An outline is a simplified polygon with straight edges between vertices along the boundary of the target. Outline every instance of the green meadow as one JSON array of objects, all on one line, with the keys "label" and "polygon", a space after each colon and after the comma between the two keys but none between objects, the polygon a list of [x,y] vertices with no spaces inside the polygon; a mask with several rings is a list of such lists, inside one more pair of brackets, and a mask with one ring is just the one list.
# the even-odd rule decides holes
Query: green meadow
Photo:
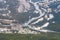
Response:
[{"label": "green meadow", "polygon": [[60,40],[60,33],[47,33],[35,34],[2,34],[1,32],[0,36],[0,40]]}]

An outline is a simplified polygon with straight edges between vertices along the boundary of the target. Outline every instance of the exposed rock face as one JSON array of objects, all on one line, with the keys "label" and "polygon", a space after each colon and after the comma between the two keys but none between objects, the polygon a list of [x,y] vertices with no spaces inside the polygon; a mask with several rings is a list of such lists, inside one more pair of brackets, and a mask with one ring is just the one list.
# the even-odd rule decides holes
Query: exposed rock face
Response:
[{"label": "exposed rock face", "polygon": [[30,9],[30,4],[25,0],[18,0],[20,5],[19,4],[18,11],[19,12],[21,12],[19,13],[26,11]]}]

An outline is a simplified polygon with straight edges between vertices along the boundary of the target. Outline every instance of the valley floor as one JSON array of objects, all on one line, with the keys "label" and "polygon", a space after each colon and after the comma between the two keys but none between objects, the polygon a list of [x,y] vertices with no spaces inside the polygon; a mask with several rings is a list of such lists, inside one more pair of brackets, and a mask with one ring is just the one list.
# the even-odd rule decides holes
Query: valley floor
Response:
[{"label": "valley floor", "polygon": [[40,34],[0,34],[0,40],[60,40],[60,33],[42,33]]}]

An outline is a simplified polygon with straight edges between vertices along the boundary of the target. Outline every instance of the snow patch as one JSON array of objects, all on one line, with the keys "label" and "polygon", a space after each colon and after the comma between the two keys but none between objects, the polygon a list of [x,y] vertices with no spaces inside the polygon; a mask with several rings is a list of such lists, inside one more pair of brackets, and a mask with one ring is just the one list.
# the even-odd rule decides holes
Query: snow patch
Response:
[{"label": "snow patch", "polygon": [[35,24],[39,22],[44,20],[45,19],[41,18],[39,19],[35,22],[31,23],[34,24]]}]

